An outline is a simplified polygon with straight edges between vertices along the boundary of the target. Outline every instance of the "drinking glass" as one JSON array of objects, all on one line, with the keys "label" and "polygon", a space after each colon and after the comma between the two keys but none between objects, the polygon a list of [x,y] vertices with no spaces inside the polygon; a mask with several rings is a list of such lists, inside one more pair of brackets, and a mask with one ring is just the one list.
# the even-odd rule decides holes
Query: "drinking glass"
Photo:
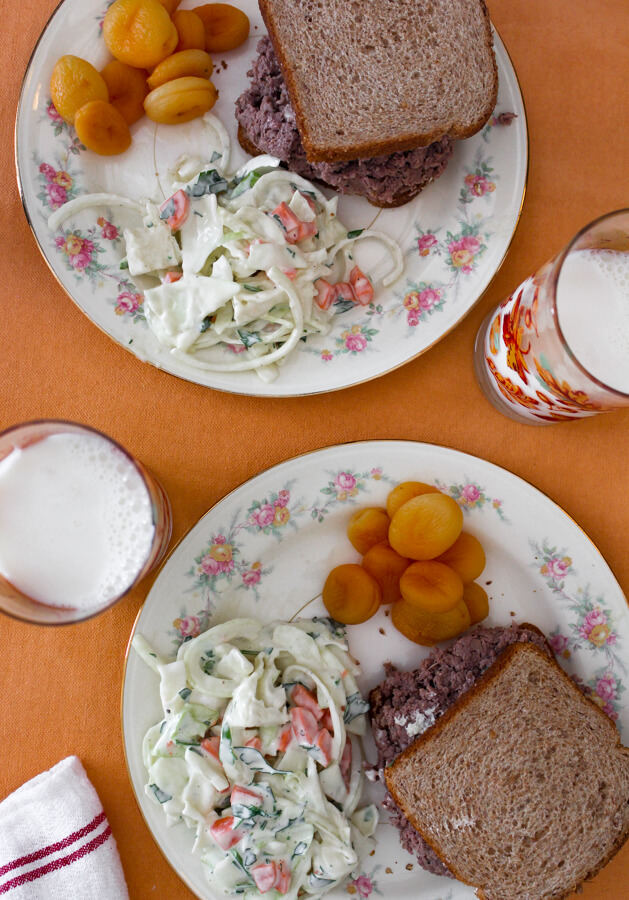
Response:
[{"label": "drinking glass", "polygon": [[477,335],[474,353],[474,366],[477,379],[486,397],[495,408],[514,420],[529,424],[546,424],[576,419],[629,406],[629,209],[622,209],[602,216],[586,226],[558,253],[525,281],[486,317]]},{"label": "drinking glass", "polygon": [[[125,580],[113,596],[105,596],[102,602],[93,603],[70,601],[66,604],[25,587],[16,570],[9,573],[3,559],[3,539],[7,555],[10,551],[13,567],[16,559],[25,559],[30,568],[45,565],[45,558],[37,558],[32,546],[22,546],[19,538],[15,541],[11,522],[6,520],[0,534],[0,610],[15,618],[35,624],[56,625],[78,622],[92,617],[111,607],[136,586],[161,560],[168,546],[172,530],[172,511],[166,492],[156,477],[116,441],[91,427],[63,420],[39,420],[16,425],[0,433],[0,485],[4,483],[4,490],[15,491],[15,468],[11,468],[12,462],[46,439],[55,436],[72,436],[81,453],[83,485],[93,486],[97,478],[106,479],[107,489],[98,488],[103,495],[114,496],[119,506],[108,511],[109,521],[117,524],[118,509],[128,528],[112,535],[122,546],[125,535],[132,542],[134,533],[145,529],[139,553],[124,571]],[[59,531],[70,526],[68,517],[74,515],[73,527],[80,536],[83,526],[99,525],[96,516],[86,502],[81,509],[81,487],[61,481],[57,470],[55,503],[46,501],[34,516],[29,502],[24,526],[14,533],[39,533],[47,544],[49,528],[51,543],[55,537],[55,522]],[[34,483],[51,485],[49,464],[39,456],[27,475],[19,474],[21,491],[26,483],[29,499],[33,494],[28,479],[34,477]],[[57,557],[66,582],[71,584],[82,548],[77,547],[74,559]],[[0,505],[0,517],[10,515],[11,504]],[[112,580],[102,556],[98,561],[99,572],[103,566]],[[39,570],[38,584],[46,583]],[[21,451],[11,460],[6,459],[16,451]],[[133,490],[133,497],[124,494]],[[15,516],[21,512],[13,507]],[[70,481],[75,475],[70,471]]]}]

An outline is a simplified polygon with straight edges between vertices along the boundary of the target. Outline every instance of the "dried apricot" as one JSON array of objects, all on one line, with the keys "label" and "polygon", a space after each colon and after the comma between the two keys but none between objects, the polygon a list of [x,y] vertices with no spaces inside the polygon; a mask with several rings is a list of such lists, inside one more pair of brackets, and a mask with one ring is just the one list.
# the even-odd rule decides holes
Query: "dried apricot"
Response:
[{"label": "dried apricot", "polygon": [[486,560],[485,553],[481,543],[475,536],[463,531],[449,549],[439,556],[438,560],[453,569],[460,577],[463,583],[471,582],[480,576],[485,566]]},{"label": "dried apricot", "polygon": [[385,509],[381,507],[367,507],[356,511],[351,517],[347,527],[347,535],[354,548],[363,555],[374,545],[387,539],[390,524],[390,520]]},{"label": "dried apricot", "polygon": [[165,8],[171,18],[176,10],[182,0],[158,0]]},{"label": "dried apricot", "polygon": [[172,16],[172,21],[176,28],[178,33],[178,42],[175,48],[175,52],[191,49],[205,50],[205,28],[201,19],[191,10],[176,10]]},{"label": "dried apricot", "polygon": [[427,493],[439,493],[439,490],[433,486],[425,483],[414,481],[407,481],[399,484],[388,494],[386,506],[387,512],[391,518],[403,504],[414,497]]},{"label": "dried apricot", "polygon": [[155,67],[148,79],[149,90],[153,90],[165,83],[182,77],[191,76],[210,79],[212,72],[212,60],[209,54],[203,50],[190,49],[178,52],[170,55]]},{"label": "dried apricot", "polygon": [[131,136],[128,124],[121,113],[111,103],[101,100],[94,100],[85,104],[76,112],[75,121],[75,128],[77,136],[86,147],[101,155],[114,155],[124,152],[131,145]]},{"label": "dried apricot", "polygon": [[389,543],[400,555],[417,560],[434,559],[446,551],[460,535],[463,523],[463,514],[460,507],[452,497],[441,493],[427,493],[413,498],[400,507],[392,518],[389,533]]},{"label": "dried apricot", "polygon": [[470,627],[471,622],[469,613],[463,600],[451,611],[441,614],[424,612],[412,603],[403,599],[392,605],[391,618],[394,625],[400,632],[413,642],[426,646],[432,646],[438,642],[452,638],[457,636]]},{"label": "dried apricot", "polygon": [[489,613],[489,602],[487,593],[480,585],[475,582],[470,582],[464,586],[463,599],[469,613],[472,626],[477,624],[486,618]]},{"label": "dried apricot", "polygon": [[356,564],[344,564],[338,566],[330,571],[325,582],[322,593],[322,598],[327,611],[336,620],[344,624],[358,624],[366,621],[376,613],[380,605],[381,599],[381,591],[377,582],[364,568]]},{"label": "dried apricot", "polygon": [[403,599],[426,612],[433,613],[446,613],[455,608],[460,602],[463,596],[463,583],[458,575],[451,569],[442,563],[435,560],[416,561],[407,567],[400,579],[400,592]]},{"label": "dried apricot", "polygon": [[144,100],[144,108],[147,115],[151,120],[161,124],[176,124],[189,121],[202,115],[213,107],[218,97],[218,91],[210,80],[189,76],[167,82],[151,91]]},{"label": "dried apricot", "polygon": [[178,40],[178,33],[165,7],[157,0],[116,0],[106,12],[103,22],[103,34],[106,45],[114,57],[131,66],[139,68],[151,69],[173,52]]},{"label": "dried apricot", "polygon": [[410,564],[410,560],[401,556],[386,542],[381,542],[373,546],[365,553],[361,565],[373,576],[380,586],[383,604],[392,603],[400,599],[400,578],[402,574]]},{"label": "dried apricot", "polygon": [[232,50],[243,44],[249,35],[250,25],[248,17],[243,11],[229,4],[223,3],[209,3],[192,9],[203,22],[206,36],[205,49],[211,53]]},{"label": "dried apricot", "polygon": [[100,100],[107,101],[109,97],[107,86],[103,78],[91,63],[81,58],[71,55],[65,55],[58,59],[53,69],[50,85],[51,97],[55,108],[65,121],[73,124],[75,117],[76,111],[87,102],[93,100]]},{"label": "dried apricot", "polygon": [[147,80],[143,71],[116,60],[112,60],[104,68],[101,73],[109,92],[109,101],[124,117],[128,125],[132,125],[144,115],[143,101],[148,92]]}]

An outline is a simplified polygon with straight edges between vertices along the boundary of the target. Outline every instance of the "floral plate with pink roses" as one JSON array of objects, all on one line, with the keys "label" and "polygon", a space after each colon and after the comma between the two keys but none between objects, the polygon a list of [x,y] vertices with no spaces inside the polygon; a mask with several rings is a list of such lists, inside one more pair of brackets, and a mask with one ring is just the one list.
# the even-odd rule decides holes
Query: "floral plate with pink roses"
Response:
[{"label": "floral plate with pink roses", "polygon": [[[134,633],[142,635],[163,657],[173,658],[179,646],[211,626],[238,616],[253,616],[265,621],[326,614],[319,595],[328,571],[337,564],[361,561],[346,535],[347,520],[360,507],[385,505],[388,492],[402,480],[430,482],[456,500],[464,514],[464,528],[481,539],[488,561],[479,580],[490,597],[490,614],[484,625],[504,625],[526,621],[537,625],[547,636],[564,668],[617,725],[626,744],[629,740],[629,705],[625,691],[629,678],[629,606],[616,579],[596,547],[574,521],[544,494],[509,472],[483,460],[448,448],[408,441],[371,441],[335,446],[303,455],[268,469],[223,498],[190,531],[165,562],[136,621]],[[132,785],[147,825],[171,865],[199,898],[212,900],[201,863],[191,855],[194,834],[183,826],[167,828],[161,810],[145,796],[141,743],[147,728],[162,718],[157,678],[133,650],[129,652],[124,678],[122,711],[125,752]],[[384,813],[376,833],[377,849],[331,897],[397,897],[401,900],[453,900],[475,897],[471,888],[426,873],[401,846]],[[361,662],[362,676],[359,685],[364,697],[383,678],[383,663],[389,659],[402,669],[414,669],[429,651],[410,642],[392,627],[389,608],[383,607],[371,621],[345,629],[351,652]],[[382,787],[366,782],[366,799],[381,804]],[[376,759],[370,735],[365,742],[366,757]]]},{"label": "floral plate with pink roses", "polygon": [[[27,216],[41,250],[62,287],[93,322],[136,357],[184,379],[224,391],[261,396],[307,395],[339,389],[375,378],[422,354],[453,328],[479,299],[501,264],[517,226],[526,186],[528,151],[526,116],[516,74],[499,36],[494,36],[500,83],[496,110],[482,132],[458,144],[445,173],[410,203],[396,209],[378,210],[361,198],[340,197],[339,218],[352,231],[372,226],[397,240],[406,264],[402,276],[388,288],[377,287],[390,268],[390,256],[380,244],[364,240],[357,248],[358,262],[377,284],[374,300],[367,307],[340,304],[329,333],[302,341],[274,382],[265,383],[253,372],[207,372],[175,359],[157,340],[145,321],[142,278],[132,278],[124,267],[125,248],[121,229],[133,223],[121,209],[90,208],[65,221],[54,234],[46,224],[51,213],[81,194],[103,191],[162,202],[166,195],[159,180],[183,152],[202,156],[208,139],[200,120],[176,126],[156,126],[145,118],[132,126],[133,144],[123,155],[102,157],[86,149],[52,104],[48,85],[55,60],[68,53],[83,57],[100,69],[110,59],[102,38],[102,20],[111,0],[64,0],[53,14],[36,47],[26,73],[18,111],[16,137],[18,179]],[[251,37],[238,49],[227,54],[212,76],[220,95],[213,110],[230,132],[233,170],[247,160],[236,139],[235,100],[248,85],[247,74],[264,28],[255,4],[248,0],[236,0],[251,18]],[[183,0],[179,8],[194,7],[194,0]],[[223,350],[226,360],[239,348]]]}]

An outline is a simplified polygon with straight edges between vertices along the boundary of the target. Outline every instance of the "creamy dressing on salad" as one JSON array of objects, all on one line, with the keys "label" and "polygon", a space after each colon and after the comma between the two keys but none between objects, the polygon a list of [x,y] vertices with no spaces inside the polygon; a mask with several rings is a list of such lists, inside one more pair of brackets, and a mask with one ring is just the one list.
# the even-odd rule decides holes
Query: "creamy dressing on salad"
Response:
[{"label": "creamy dressing on salad", "polygon": [[[370,238],[383,242],[392,255],[392,270],[383,280],[384,286],[393,283],[403,271],[403,258],[399,245],[384,233],[370,230],[349,231],[337,218],[338,196],[328,200],[310,181],[280,168],[280,160],[270,156],[254,157],[233,175],[227,174],[230,151],[228,134],[217,118],[209,114],[204,117],[215,143],[207,161],[184,155],[167,177],[171,197],[159,207],[151,201],[139,202],[112,194],[89,194],[68,202],[49,217],[48,225],[53,231],[78,211],[93,205],[121,206],[138,213],[142,220],[137,227],[123,229],[130,276],[153,275],[160,283],[144,291],[146,320],[160,344],[178,359],[195,368],[219,372],[255,370],[264,381],[271,381],[302,338],[329,332],[331,317],[359,303],[367,306],[374,292],[369,278],[357,266],[352,253],[356,240]],[[216,346],[228,352],[216,357]]]},{"label": "creamy dressing on salad", "polygon": [[148,775],[146,794],[164,809],[169,825],[183,822],[197,833],[193,851],[207,866],[212,890],[219,895],[256,898],[263,894],[293,898],[305,893],[317,898],[344,880],[372,848],[378,813],[373,805],[358,809],[362,783],[361,757],[355,736],[365,734],[367,706],[355,683],[359,669],[335,623],[325,618],[264,625],[252,618],[241,618],[219,625],[181,644],[175,661],[161,660],[139,634],[134,637],[132,646],[159,676],[164,718],[149,729],[143,742],[143,757]]}]

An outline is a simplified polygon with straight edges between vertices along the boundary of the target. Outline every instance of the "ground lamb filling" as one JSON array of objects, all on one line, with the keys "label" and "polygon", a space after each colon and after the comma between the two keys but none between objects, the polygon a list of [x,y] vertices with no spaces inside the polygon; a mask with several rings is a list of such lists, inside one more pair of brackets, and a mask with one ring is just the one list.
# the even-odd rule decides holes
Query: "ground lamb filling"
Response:
[{"label": "ground lamb filling", "polygon": [[376,158],[334,163],[308,163],[283,77],[269,37],[262,37],[256,46],[259,54],[248,74],[252,85],[236,100],[236,119],[250,142],[262,152],[276,156],[287,164],[288,168],[307,179],[323,182],[339,192],[360,194],[378,205],[394,205],[402,200],[409,200],[430,182],[442,174],[453,152],[454,141],[447,136],[429,146]]},{"label": "ground lamb filling", "polygon": [[[533,642],[550,655],[553,653],[544,637],[536,631],[525,626],[515,625],[509,627],[477,627],[445,649],[437,648],[412,672],[399,671],[390,663],[385,663],[385,678],[370,694],[370,714],[373,733],[378,755],[376,764],[367,770],[367,777],[385,784],[384,769],[424,731],[431,725],[464,693],[468,690],[510,644],[518,642]],[[389,821],[399,830],[401,843],[408,852],[412,853],[423,868],[434,874],[455,877],[409,822],[387,790],[384,805],[389,813]]]}]

